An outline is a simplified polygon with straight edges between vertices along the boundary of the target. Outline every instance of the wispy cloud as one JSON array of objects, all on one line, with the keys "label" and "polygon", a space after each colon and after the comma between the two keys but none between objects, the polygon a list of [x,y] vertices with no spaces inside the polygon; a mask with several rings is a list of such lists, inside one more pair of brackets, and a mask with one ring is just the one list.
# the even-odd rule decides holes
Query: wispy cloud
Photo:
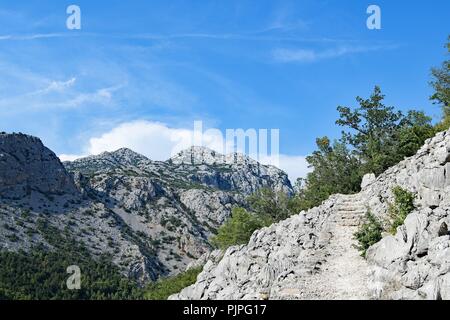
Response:
[{"label": "wispy cloud", "polygon": [[51,81],[49,85],[45,88],[37,91],[31,94],[32,95],[46,94],[52,92],[61,92],[75,85],[76,79],[74,76],[73,78],[71,78],[66,81]]},{"label": "wispy cloud", "polygon": [[272,51],[272,55],[275,61],[285,63],[293,62],[306,63],[315,62],[320,60],[329,59],[340,57],[353,54],[363,53],[382,50],[387,50],[396,48],[396,46],[388,45],[380,45],[378,46],[341,46],[320,51],[312,49],[291,49],[279,48]]},{"label": "wispy cloud", "polygon": [[193,39],[208,39],[213,40],[236,41],[249,41],[272,42],[278,42],[282,41],[293,42],[318,43],[331,43],[350,42],[353,40],[327,37],[303,37],[292,35],[280,35],[269,33],[269,31],[282,30],[287,30],[290,28],[297,28],[293,25],[273,25],[264,29],[256,31],[239,33],[191,33],[169,34],[142,34],[116,35],[115,37],[131,38],[147,40],[160,40]]},{"label": "wispy cloud", "polygon": [[299,14],[295,13],[295,9],[294,11],[290,4],[284,4],[274,11],[273,15],[272,20],[267,27],[260,30],[261,33],[266,32],[281,31],[279,32],[302,31],[307,30],[311,24],[303,19],[299,18]]},{"label": "wispy cloud", "polygon": [[77,79],[75,76],[65,81],[47,81],[48,83],[44,88],[7,97],[0,100],[0,107],[27,110],[36,110],[56,108],[74,108],[89,104],[108,105],[113,103],[113,93],[119,90],[125,85],[121,84],[115,86],[105,87],[85,92],[74,89]]},{"label": "wispy cloud", "polygon": [[12,34],[0,35],[0,41],[27,41],[57,38],[66,38],[70,37],[108,39],[137,40],[144,40],[163,41],[185,39],[235,41],[243,41],[276,42],[283,41],[290,42],[313,43],[335,43],[352,42],[352,39],[346,39],[327,37],[307,37],[283,34],[282,32],[306,27],[306,22],[300,21],[289,23],[274,23],[265,28],[255,31],[236,33],[213,33],[203,32],[181,33],[166,34],[162,33],[130,33],[126,34],[102,33],[91,33],[87,32],[79,33],[48,33],[26,34]]},{"label": "wispy cloud", "polygon": [[70,108],[80,107],[81,106],[91,104],[108,105],[112,103],[113,99],[113,93],[121,89],[125,85],[118,85],[114,86],[105,88],[101,88],[93,92],[85,93],[79,93],[69,99],[65,101],[61,101],[55,104],[55,106]]},{"label": "wispy cloud", "polygon": [[11,41],[19,41],[34,40],[50,38],[59,38],[72,36],[74,36],[66,33],[38,33],[36,34],[16,34],[0,35],[0,41],[10,40]]}]

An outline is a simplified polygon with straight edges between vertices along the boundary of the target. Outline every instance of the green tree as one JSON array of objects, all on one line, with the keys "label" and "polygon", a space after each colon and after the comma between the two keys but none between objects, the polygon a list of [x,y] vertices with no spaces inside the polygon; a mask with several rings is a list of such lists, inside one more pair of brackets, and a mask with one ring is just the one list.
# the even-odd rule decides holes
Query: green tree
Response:
[{"label": "green tree", "polygon": [[382,91],[377,85],[369,99],[364,99],[358,96],[356,99],[360,106],[353,110],[348,107],[340,106],[337,108],[339,113],[339,119],[335,122],[339,125],[353,130],[349,132],[343,132],[344,139],[353,147],[355,152],[362,164],[364,172],[372,172],[378,175],[395,162],[392,158],[395,147],[394,138],[398,124],[402,117],[401,111],[395,111],[394,107],[384,105],[383,101],[385,97],[381,92]]},{"label": "green tree", "polygon": [[202,271],[203,267],[194,268],[176,275],[176,276],[158,280],[159,281],[149,284],[144,290],[144,298],[148,300],[166,300],[171,295],[176,293],[180,291],[184,288],[189,286],[196,282],[198,274]]},{"label": "green tree", "polygon": [[236,207],[232,211],[231,217],[219,228],[216,236],[211,239],[211,243],[218,248],[225,249],[233,245],[246,244],[254,231],[265,226],[265,223],[255,215],[246,211],[245,209]]},{"label": "green tree", "polygon": [[[430,83],[434,89],[434,93],[430,98],[434,103],[438,104],[442,107],[443,111],[443,119],[441,123],[439,123],[437,127],[439,131],[447,129],[450,127],[450,60],[445,60],[440,68],[433,68],[431,72],[433,80]],[[446,44],[447,48],[449,54],[450,52],[450,35]]]},{"label": "green tree", "polygon": [[293,209],[290,204],[290,199],[288,195],[282,191],[276,192],[274,190],[267,188],[263,188],[258,191],[250,196],[249,196],[247,200],[250,206],[252,212],[262,221],[267,225],[276,222],[283,220],[295,213],[291,210]]},{"label": "green tree", "polygon": [[414,155],[419,148],[424,144],[425,140],[431,137],[436,133],[436,129],[431,124],[431,118],[427,116],[423,112],[413,111],[409,111],[406,117],[405,117],[400,121],[399,128],[396,132],[394,146],[397,151],[394,155],[393,160],[396,162],[402,161],[404,157],[408,157]]},{"label": "green tree", "polygon": [[354,153],[360,161],[362,173],[374,173],[378,175],[407,156],[414,154],[427,138],[430,138],[434,133],[430,118],[420,111],[409,111],[406,116],[401,111],[397,111],[391,106],[386,106],[383,102],[385,97],[378,86],[375,87],[374,91],[368,100],[358,97],[356,99],[359,104],[359,107],[352,109],[348,107],[338,106],[339,118],[336,123],[351,130],[343,133],[344,141],[348,143],[353,149]]},{"label": "green tree", "polygon": [[358,192],[363,175],[367,173],[380,174],[406,157],[413,155],[423,144],[425,140],[433,136],[437,130],[431,125],[431,119],[422,112],[413,110],[409,111],[405,115],[392,107],[384,105],[383,101],[385,97],[377,85],[369,99],[356,98],[360,107],[354,108],[339,106],[337,109],[339,113],[339,119],[335,122],[348,130],[342,132],[342,138],[332,144],[327,137],[316,139],[317,150],[307,157],[307,162],[313,171],[308,174],[306,178],[297,180],[297,195],[289,201],[291,210],[298,212],[318,205],[332,194],[341,193],[346,194]]},{"label": "green tree", "polygon": [[302,210],[308,209],[318,205],[332,194],[337,193],[342,193],[347,194],[359,191],[361,176],[359,160],[353,155],[344,142],[340,141],[336,141],[331,145],[330,140],[326,137],[316,139],[317,149],[307,159],[308,164],[314,170],[307,175],[306,179],[300,179],[297,183],[298,194],[291,200],[291,206],[295,208],[297,213]]}]

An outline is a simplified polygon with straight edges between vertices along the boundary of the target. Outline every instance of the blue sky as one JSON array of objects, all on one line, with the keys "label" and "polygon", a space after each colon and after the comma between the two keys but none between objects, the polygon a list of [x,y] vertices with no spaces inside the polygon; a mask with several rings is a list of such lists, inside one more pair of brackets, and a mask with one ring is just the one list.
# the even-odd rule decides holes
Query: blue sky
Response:
[{"label": "blue sky", "polygon": [[[194,120],[203,120],[204,126],[224,130],[228,128],[280,128],[280,151],[290,162],[285,169],[299,176],[305,168],[301,158],[314,150],[316,137],[326,135],[337,139],[341,129],[335,125],[337,105],[355,105],[355,96],[368,96],[375,85],[379,85],[387,96],[386,103],[404,110],[414,108],[423,110],[437,119],[441,110],[427,100],[432,91],[428,85],[430,68],[439,64],[446,58],[444,44],[450,31],[450,2],[446,0],[424,1],[340,1],[336,0],[270,1],[49,1],[10,1],[0,0],[0,130],[30,133],[40,137],[46,145],[60,155],[84,155],[110,149],[123,144],[158,160],[164,158],[174,133],[180,135],[192,128]],[[82,30],[66,29],[66,7],[72,4],[79,5],[82,13]],[[371,4],[379,4],[382,14],[382,30],[366,29],[366,9]]]}]

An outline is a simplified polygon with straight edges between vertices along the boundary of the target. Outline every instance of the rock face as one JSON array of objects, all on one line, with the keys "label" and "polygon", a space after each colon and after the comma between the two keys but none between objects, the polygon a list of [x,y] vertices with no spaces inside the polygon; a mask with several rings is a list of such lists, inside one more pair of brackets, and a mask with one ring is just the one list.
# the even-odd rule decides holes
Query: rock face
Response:
[{"label": "rock face", "polygon": [[71,177],[66,171],[55,154],[45,147],[40,140],[34,137],[22,134],[16,135],[0,134],[0,196],[22,197],[30,194],[34,192],[38,192],[51,195],[76,192],[76,188]]},{"label": "rock face", "polygon": [[[416,155],[406,159],[377,177],[372,175],[364,177],[361,192],[356,195],[333,195],[320,206],[263,229],[255,231],[247,245],[230,247],[221,260],[211,259],[206,263],[195,284],[170,297],[170,299],[365,299],[369,298],[382,299],[450,299],[450,235],[445,233],[450,222],[450,130],[439,134],[426,142]],[[353,235],[368,209],[382,221],[387,221],[389,203],[393,202],[392,189],[397,185],[416,194],[416,210],[408,216],[403,225],[398,228],[395,236],[388,235],[368,250],[365,261],[353,246]]]},{"label": "rock face", "polygon": [[439,207],[442,201],[448,196],[450,183],[450,138],[449,131],[438,133],[435,137],[426,141],[425,143],[415,155],[402,161],[389,169],[374,180],[367,184],[362,190],[364,196],[373,212],[380,217],[386,214],[389,203],[393,201],[393,196],[391,191],[393,187],[399,186],[416,194],[416,207],[435,208]]},{"label": "rock face", "polygon": [[403,161],[385,172],[363,190],[364,195],[367,199],[372,210],[381,218],[386,218],[387,204],[392,201],[391,187],[398,185],[416,194],[415,206],[417,210],[408,215],[403,225],[397,228],[396,236],[387,236],[368,250],[367,259],[369,266],[369,286],[372,297],[386,299],[450,299],[450,238],[446,227],[450,222],[450,131],[440,133],[430,140],[418,151],[416,155]]},{"label": "rock face", "polygon": [[[20,134],[0,134],[0,249],[9,250],[28,249],[42,242],[51,248],[37,228],[38,219],[46,219],[51,226],[70,232],[70,236],[83,243],[95,255],[109,253],[123,273],[144,283],[185,269],[187,265],[211,250],[208,238],[229,216],[234,205],[245,206],[245,196],[265,186],[291,193],[292,188],[285,173],[273,167],[263,166],[243,155],[230,155],[240,161],[222,162],[226,157],[204,148],[192,148],[165,162],[153,161],[128,149],[123,149],[62,164],[53,152],[46,148],[38,138]],[[196,160],[189,164],[187,158]]]}]

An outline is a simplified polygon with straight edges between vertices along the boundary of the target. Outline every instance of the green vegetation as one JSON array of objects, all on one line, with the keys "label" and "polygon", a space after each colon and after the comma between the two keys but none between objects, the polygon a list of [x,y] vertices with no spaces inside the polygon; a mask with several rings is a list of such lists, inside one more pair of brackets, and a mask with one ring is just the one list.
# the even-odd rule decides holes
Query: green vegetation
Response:
[{"label": "green vegetation", "polygon": [[[170,295],[177,292],[195,282],[197,275],[201,272],[202,268],[193,269],[170,278],[162,279],[149,285],[143,289],[138,287],[137,283],[120,274],[118,267],[111,263],[111,257],[105,256],[97,258],[92,257],[84,246],[78,244],[74,241],[61,236],[59,231],[46,225],[45,238],[52,241],[52,245],[56,245],[56,250],[49,250],[41,245],[28,252],[0,252],[0,300],[40,300],[44,299],[65,300],[74,299],[78,300],[145,299],[166,299]],[[66,282],[70,274],[66,273],[66,268],[71,265],[78,265],[81,270],[81,290],[69,290],[66,286]]]},{"label": "green vegetation", "polygon": [[[433,68],[431,72],[433,78],[430,83],[434,90],[434,94],[430,97],[433,102],[441,106],[443,110],[443,118],[441,122],[437,125],[438,131],[441,131],[450,128],[450,60],[445,60],[440,68]],[[450,35],[446,46],[449,54],[450,52]]]},{"label": "green vegetation", "polygon": [[265,226],[265,225],[261,219],[255,215],[246,211],[245,209],[241,208],[234,208],[232,212],[231,218],[220,227],[216,236],[211,239],[213,245],[219,248],[225,249],[233,245],[246,244],[254,231]]},{"label": "green vegetation", "polygon": [[381,223],[369,210],[366,214],[366,220],[365,222],[354,235],[356,240],[358,241],[359,245],[355,246],[361,252],[361,256],[365,257],[367,249],[372,245],[376,243],[381,240],[382,236],[383,228]]},{"label": "green vegetation", "polygon": [[[414,194],[398,186],[397,186],[392,189],[394,196],[394,203],[389,205],[389,216],[391,221],[387,223],[390,233],[395,234],[397,227],[403,224],[406,217],[414,208]],[[381,240],[384,229],[382,224],[372,213],[367,212],[365,222],[354,235],[359,244],[356,248],[361,251],[361,255],[365,256],[367,249],[374,244]]]},{"label": "green vegetation", "polygon": [[[138,299],[143,295],[137,284],[121,275],[118,268],[112,264],[110,257],[104,256],[97,258],[92,257],[84,246],[64,235],[57,229],[48,225],[45,220],[40,220],[38,224],[39,230],[46,240],[53,246],[55,250],[49,250],[41,245],[28,252],[0,252],[0,299],[91,299],[95,300],[110,299]],[[66,268],[71,265],[78,265],[81,270],[81,290],[69,290],[66,286],[66,282],[70,274],[66,273]]]},{"label": "green vegetation", "polygon": [[263,188],[252,195],[248,197],[247,201],[250,205],[251,211],[258,219],[262,221],[265,226],[285,219],[298,212],[296,209],[297,205],[294,198],[290,198],[285,192],[276,192],[267,188]]},{"label": "green vegetation", "polygon": [[184,288],[192,284],[196,281],[198,274],[202,271],[203,267],[194,268],[170,278],[162,279],[158,281],[147,286],[144,290],[144,298],[148,300],[165,300],[171,295],[176,293],[180,291]]},{"label": "green vegetation", "polygon": [[359,169],[360,163],[358,159],[352,155],[346,144],[340,141],[335,141],[332,145],[327,136],[316,140],[318,149],[305,159],[314,170],[308,174],[306,179],[298,179],[297,186],[298,193],[291,202],[298,213],[299,212],[319,205],[332,194],[338,193],[347,194],[356,193],[359,189],[359,183],[361,178],[361,174]]},{"label": "green vegetation", "polygon": [[392,191],[394,195],[394,203],[389,205],[389,216],[391,220],[390,227],[390,233],[395,234],[398,226],[403,225],[404,221],[409,213],[414,210],[414,201],[415,195],[412,193],[398,186],[394,187]]},{"label": "green vegetation", "polygon": [[232,212],[231,218],[218,229],[216,236],[212,237],[211,243],[218,248],[225,249],[233,245],[247,244],[254,231],[261,228],[283,220],[297,213],[298,204],[296,202],[297,198],[289,196],[283,192],[276,192],[270,189],[264,188],[251,195],[247,200],[250,207],[250,212],[243,208],[235,207]]}]

